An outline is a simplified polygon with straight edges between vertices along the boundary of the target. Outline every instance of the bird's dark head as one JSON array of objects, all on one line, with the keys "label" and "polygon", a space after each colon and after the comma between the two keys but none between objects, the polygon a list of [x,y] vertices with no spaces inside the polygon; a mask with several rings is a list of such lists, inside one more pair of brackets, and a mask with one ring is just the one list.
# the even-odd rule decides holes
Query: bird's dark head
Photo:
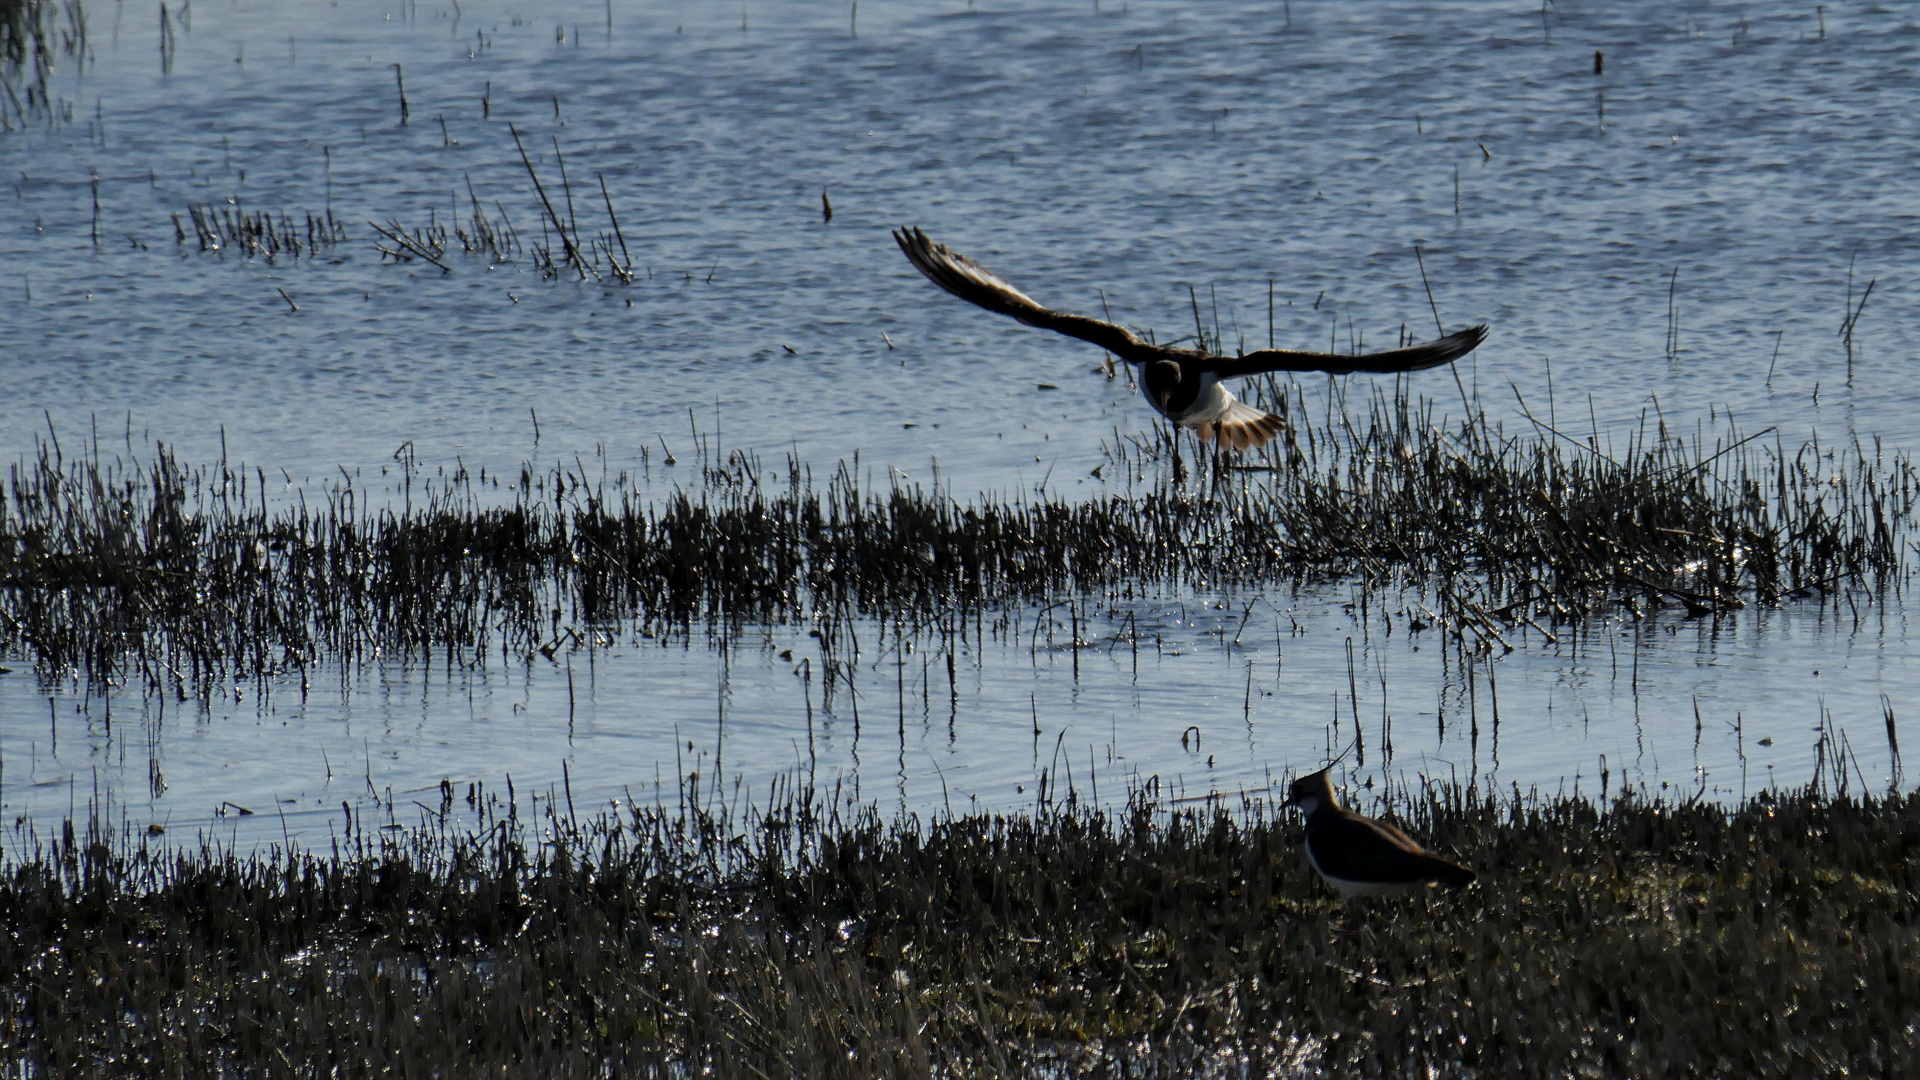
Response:
[{"label": "bird's dark head", "polygon": [[1150,399],[1157,408],[1164,413],[1182,380],[1181,366],[1174,361],[1161,359],[1147,365],[1142,377],[1144,386]]},{"label": "bird's dark head", "polygon": [[1292,783],[1283,805],[1301,807],[1306,814],[1311,815],[1322,805],[1337,806],[1338,802],[1330,778],[1331,766],[1299,778]]}]

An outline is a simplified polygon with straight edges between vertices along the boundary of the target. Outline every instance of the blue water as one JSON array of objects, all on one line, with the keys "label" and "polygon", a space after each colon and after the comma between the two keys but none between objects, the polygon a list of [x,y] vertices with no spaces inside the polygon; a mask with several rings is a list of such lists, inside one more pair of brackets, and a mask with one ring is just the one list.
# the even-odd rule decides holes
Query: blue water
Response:
[{"label": "blue water", "polygon": [[[1824,33],[1809,4],[1561,4],[1380,3],[905,3],[562,5],[263,4],[202,2],[174,18],[170,70],[163,71],[157,13],[98,2],[86,9],[88,53],[54,72],[56,118],[0,134],[1,457],[20,458],[48,438],[141,458],[163,441],[190,461],[246,461],[289,499],[341,478],[385,491],[408,455],[426,470],[587,462],[670,489],[697,431],[727,447],[929,483],[934,466],[956,494],[1094,493],[1104,445],[1147,429],[1150,413],[1088,346],[1022,327],[939,294],[897,254],[886,229],[915,222],[1047,302],[1179,336],[1193,328],[1192,296],[1230,345],[1380,346],[1433,331],[1416,245],[1448,328],[1487,320],[1494,334],[1459,373],[1510,431],[1525,429],[1515,391],[1560,428],[1623,440],[1650,414],[1680,431],[1778,428],[1780,439],[1920,446],[1914,319],[1918,18],[1904,7],[1826,7]],[[1132,609],[1162,640],[1150,658],[1112,640],[1127,613],[1092,615],[1075,680],[1070,649],[1035,650],[1032,627],[970,647],[954,688],[901,652],[865,651],[859,739],[847,703],[801,702],[804,627],[774,627],[722,651],[622,640],[560,662],[460,674],[374,666],[309,689],[243,687],[205,712],[40,683],[17,656],[0,677],[0,806],[37,828],[95,797],[174,836],[231,828],[235,839],[323,841],[343,800],[397,816],[442,778],[542,794],[565,779],[579,802],[651,798],[697,767],[753,792],[792,769],[907,808],[1031,805],[1041,769],[1105,800],[1150,775],[1187,794],[1260,788],[1362,731],[1370,752],[1353,777],[1448,775],[1590,792],[1605,759],[1610,782],[1721,796],[1811,777],[1824,708],[1873,785],[1893,778],[1881,706],[1911,701],[1911,638],[1900,606],[1785,607],[1706,622],[1600,623],[1575,652],[1531,637],[1469,680],[1440,647],[1347,612],[1350,589],[1166,598]],[[419,228],[469,219],[468,189],[537,243],[541,214],[509,122],[560,209],[560,152],[583,234],[608,233],[602,177],[639,281],[582,281],[453,251],[449,271],[382,259],[370,221]],[[350,238],[311,257],[269,259],[174,242],[191,203],[338,217]],[[1459,393],[1436,371],[1410,384],[1447,408]],[[1849,352],[1839,328],[1864,295]]]}]

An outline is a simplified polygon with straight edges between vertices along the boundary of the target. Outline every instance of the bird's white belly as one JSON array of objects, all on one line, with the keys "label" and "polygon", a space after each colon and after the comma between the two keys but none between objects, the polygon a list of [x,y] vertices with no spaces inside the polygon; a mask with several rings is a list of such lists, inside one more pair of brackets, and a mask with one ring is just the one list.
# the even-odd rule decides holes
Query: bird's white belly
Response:
[{"label": "bird's white belly", "polygon": [[[1182,410],[1165,412],[1166,417],[1176,423],[1187,426],[1218,422],[1227,418],[1235,399],[1219,385],[1217,376],[1209,371],[1200,375],[1202,388],[1191,405]],[[1142,392],[1152,404],[1152,398],[1142,379]]]}]

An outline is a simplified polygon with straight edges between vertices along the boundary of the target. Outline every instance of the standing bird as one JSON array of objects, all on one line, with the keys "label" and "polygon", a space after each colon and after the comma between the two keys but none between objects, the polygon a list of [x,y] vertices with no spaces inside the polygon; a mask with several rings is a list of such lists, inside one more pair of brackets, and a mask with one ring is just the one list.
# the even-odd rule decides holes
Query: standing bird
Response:
[{"label": "standing bird", "polygon": [[1433,341],[1394,350],[1358,355],[1267,349],[1232,357],[1147,343],[1117,324],[1047,309],[978,263],[935,242],[916,226],[892,232],[901,250],[924,276],[953,295],[1031,326],[1050,329],[1099,346],[1142,369],[1138,385],[1153,408],[1175,424],[1195,429],[1199,437],[1239,451],[1266,445],[1284,428],[1280,417],[1241,402],[1220,385],[1221,379],[1279,371],[1396,373],[1444,365],[1473,350],[1485,337],[1489,328],[1483,323]]},{"label": "standing bird", "polygon": [[1402,892],[1436,881],[1458,889],[1476,880],[1473,872],[1462,866],[1430,854],[1393,825],[1363,816],[1340,806],[1329,777],[1330,767],[1295,780],[1283,805],[1298,805],[1306,815],[1306,852],[1311,865],[1329,885],[1346,897],[1379,895]]}]

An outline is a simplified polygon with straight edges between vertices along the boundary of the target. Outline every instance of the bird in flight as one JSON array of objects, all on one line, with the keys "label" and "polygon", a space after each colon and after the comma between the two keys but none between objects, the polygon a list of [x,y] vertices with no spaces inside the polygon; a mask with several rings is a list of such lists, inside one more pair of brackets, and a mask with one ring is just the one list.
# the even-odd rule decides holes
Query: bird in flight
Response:
[{"label": "bird in flight", "polygon": [[1030,326],[1045,328],[1094,344],[1141,368],[1139,386],[1150,405],[1163,417],[1224,448],[1243,450],[1264,446],[1284,428],[1280,417],[1241,402],[1221,385],[1222,379],[1279,371],[1394,373],[1440,366],[1468,353],[1484,340],[1489,328],[1483,324],[1448,334],[1436,340],[1393,350],[1358,355],[1267,349],[1232,357],[1147,342],[1117,324],[1046,308],[985,267],[931,239],[916,226],[892,232],[903,253],[926,278],[957,297]]}]

